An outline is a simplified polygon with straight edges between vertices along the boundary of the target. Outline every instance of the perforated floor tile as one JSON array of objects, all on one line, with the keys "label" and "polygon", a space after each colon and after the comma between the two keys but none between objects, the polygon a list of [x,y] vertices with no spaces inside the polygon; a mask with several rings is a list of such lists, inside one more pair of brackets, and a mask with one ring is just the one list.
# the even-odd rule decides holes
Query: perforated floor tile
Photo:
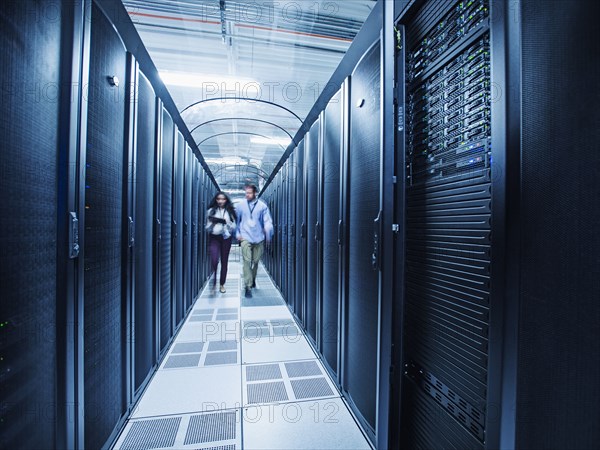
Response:
[{"label": "perforated floor tile", "polygon": [[197,367],[200,360],[200,354],[186,354],[184,355],[175,355],[169,356],[165,362],[162,367],[163,369],[184,368],[188,368]]},{"label": "perforated floor tile", "polygon": [[169,447],[173,447],[174,445],[181,421],[181,417],[154,419],[139,421],[132,423],[120,447],[123,450],[142,450]]},{"label": "perforated floor tile", "polygon": [[284,382],[265,382],[248,384],[247,387],[248,404],[263,403],[269,403],[289,400],[289,398],[286,391]]},{"label": "perforated floor tile", "polygon": [[282,379],[282,376],[280,368],[278,364],[264,364],[266,365],[247,366],[245,367],[246,373],[246,380],[250,382],[256,381],[273,380],[278,379]]},{"label": "perforated floor tile", "polygon": [[186,342],[184,343],[176,343],[173,348],[171,352],[172,354],[183,353],[201,353],[204,346],[204,342]]},{"label": "perforated floor tile", "polygon": [[208,450],[242,450],[241,439],[242,435],[241,426],[241,411],[237,409],[198,414],[185,414],[146,419],[133,419],[127,422],[113,449],[139,449]]},{"label": "perforated floor tile", "polygon": [[284,364],[287,373],[290,378],[305,377],[310,376],[323,375],[322,371],[316,361],[302,361],[298,362],[288,362]]},{"label": "perforated floor tile", "polygon": [[184,442],[184,445],[199,444],[210,442],[233,440],[236,439],[236,415],[235,411],[228,411],[219,413],[195,415],[190,418],[189,423]]},{"label": "perforated floor tile", "polygon": [[237,350],[232,352],[219,352],[207,353],[204,363],[204,366],[220,365],[233,364],[238,364],[238,354]]},{"label": "perforated floor tile", "polygon": [[334,392],[325,378],[309,378],[305,379],[299,379],[291,380],[292,388],[296,399],[302,399],[322,397],[334,396]]}]

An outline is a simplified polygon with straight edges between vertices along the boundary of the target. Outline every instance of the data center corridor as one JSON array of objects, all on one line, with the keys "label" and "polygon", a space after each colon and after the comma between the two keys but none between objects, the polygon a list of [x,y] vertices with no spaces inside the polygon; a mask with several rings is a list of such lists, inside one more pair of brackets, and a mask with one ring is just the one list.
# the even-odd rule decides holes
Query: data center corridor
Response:
[{"label": "data center corridor", "polygon": [[[600,124],[600,4],[599,0],[14,0],[0,5],[0,450],[208,449],[213,450],[445,449],[596,450],[600,441]],[[238,239],[254,245],[263,256],[253,298],[242,296]],[[226,293],[208,291],[216,244],[233,239]],[[214,233],[220,195],[242,215]]]},{"label": "data center corridor", "polygon": [[114,447],[115,450],[156,448],[240,450],[321,449],[371,449],[335,384],[294,319],[282,297],[261,264],[252,298],[243,298],[240,279],[240,247],[234,247],[231,254],[225,294],[211,292],[208,284],[196,301],[190,314],[180,329],[159,367],[140,398]]}]

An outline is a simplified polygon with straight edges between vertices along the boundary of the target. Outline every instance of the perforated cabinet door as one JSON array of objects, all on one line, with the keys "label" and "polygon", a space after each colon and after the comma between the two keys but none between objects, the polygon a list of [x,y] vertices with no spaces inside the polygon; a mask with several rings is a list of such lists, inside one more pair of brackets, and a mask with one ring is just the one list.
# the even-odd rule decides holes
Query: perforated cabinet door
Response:
[{"label": "perforated cabinet door", "polygon": [[125,384],[124,371],[124,354],[126,347],[124,309],[122,303],[122,261],[124,173],[125,82],[115,86],[107,80],[107,73],[125,81],[126,63],[126,52],[119,37],[110,23],[100,10],[94,5],[92,10],[91,47],[89,82],[86,170],[85,218],[84,345],[85,444],[87,449],[100,448],[108,438],[119,418],[125,412],[124,395]]},{"label": "perforated cabinet door", "polygon": [[153,234],[155,166],[156,126],[156,99],[154,91],[146,77],[140,72],[139,78],[137,105],[137,154],[135,196],[135,243],[134,247],[135,267],[135,325],[134,329],[135,367],[135,389],[139,388],[155,362],[154,333],[154,299],[153,270],[153,258],[154,238]]},{"label": "perforated cabinet door", "polygon": [[380,47],[378,43],[367,52],[354,71],[351,79],[350,110],[350,147],[348,157],[349,172],[348,189],[348,231],[346,240],[348,247],[348,265],[347,269],[348,291],[346,300],[345,376],[344,388],[348,393],[362,416],[371,427],[375,427],[377,383],[378,273],[372,265],[374,222],[378,215],[380,191]]},{"label": "perforated cabinet door", "polygon": [[316,237],[317,206],[318,183],[319,183],[318,174],[319,138],[320,128],[320,120],[317,120],[311,127],[310,131],[307,137],[305,174],[306,186],[306,208],[305,212],[306,230],[306,289],[305,293],[306,309],[306,327],[308,334],[312,340],[316,342],[317,336],[317,300],[318,258],[318,247]]},{"label": "perforated cabinet door", "polygon": [[305,141],[302,140],[295,151],[297,157],[296,174],[296,236],[295,280],[296,287],[294,305],[294,310],[297,316],[306,328],[304,316],[304,296],[305,262],[305,249],[306,239],[304,235],[305,231],[305,217],[304,170],[304,153]]},{"label": "perforated cabinet door", "polygon": [[191,255],[192,247],[192,235],[191,231],[192,225],[192,181],[194,172],[193,167],[193,157],[192,152],[186,142],[185,147],[185,166],[184,189],[183,214],[183,286],[183,300],[184,314],[191,306],[192,287],[191,274],[192,259]]},{"label": "perforated cabinet door", "polygon": [[341,94],[337,93],[332,99],[327,107],[324,115],[323,132],[323,181],[322,234],[323,243],[322,272],[322,299],[321,344],[322,353],[330,367],[337,373],[338,343],[338,321],[339,261],[338,224],[340,217],[340,170],[342,114],[342,101]]},{"label": "perforated cabinet door", "polygon": [[166,351],[166,346],[173,333],[171,300],[172,296],[172,241],[171,237],[172,231],[172,204],[173,174],[174,126],[171,118],[167,111],[163,109],[162,116],[162,138],[161,197],[161,233],[160,304],[160,352]]},{"label": "perforated cabinet door", "polygon": [[0,377],[0,430],[0,448],[26,448],[47,449],[54,448],[56,417],[54,410],[57,360],[57,309],[65,300],[56,296],[57,254],[57,151],[59,147],[59,103],[41,94],[53,92],[60,83],[61,22],[61,3],[56,3],[52,11],[53,20],[40,20],[48,10],[44,2],[22,1],[2,4],[2,26],[0,30],[0,75],[3,85],[3,100],[0,104],[1,171],[0,180],[0,249],[0,355],[2,359]]}]

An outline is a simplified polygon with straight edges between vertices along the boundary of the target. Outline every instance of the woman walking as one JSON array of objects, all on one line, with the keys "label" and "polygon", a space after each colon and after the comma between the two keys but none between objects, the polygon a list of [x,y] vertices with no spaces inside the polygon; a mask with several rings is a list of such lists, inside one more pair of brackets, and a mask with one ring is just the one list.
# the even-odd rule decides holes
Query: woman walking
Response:
[{"label": "woman walking", "polygon": [[234,206],[228,196],[222,192],[218,192],[212,200],[207,211],[207,219],[206,230],[209,232],[208,237],[212,271],[214,272],[213,279],[211,283],[211,292],[215,294],[216,288],[217,269],[219,258],[221,262],[220,281],[220,293],[226,293],[225,286],[229,255],[232,243],[232,234],[236,227],[237,218]]}]

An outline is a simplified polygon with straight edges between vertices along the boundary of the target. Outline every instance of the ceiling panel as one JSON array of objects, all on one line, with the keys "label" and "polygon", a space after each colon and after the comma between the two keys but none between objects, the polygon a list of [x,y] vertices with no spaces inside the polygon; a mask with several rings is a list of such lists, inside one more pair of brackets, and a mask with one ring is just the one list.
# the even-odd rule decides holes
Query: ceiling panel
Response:
[{"label": "ceiling panel", "polygon": [[331,76],[374,5],[373,0],[310,1],[156,0],[124,0],[124,4],[160,74],[206,160],[222,188],[233,191],[242,188],[247,181],[257,182],[260,187],[273,169]]}]

